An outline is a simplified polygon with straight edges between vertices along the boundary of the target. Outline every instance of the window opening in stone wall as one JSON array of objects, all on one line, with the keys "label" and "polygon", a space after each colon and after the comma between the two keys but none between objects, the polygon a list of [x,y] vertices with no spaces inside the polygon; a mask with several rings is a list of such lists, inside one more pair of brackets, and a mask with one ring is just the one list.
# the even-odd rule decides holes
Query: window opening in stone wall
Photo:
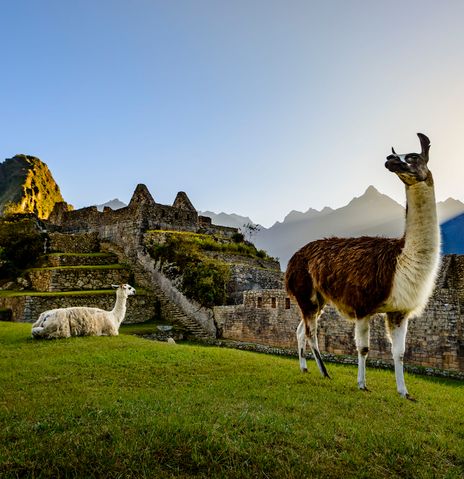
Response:
[{"label": "window opening in stone wall", "polygon": [[257,306],[258,308],[262,308],[262,297],[258,297],[257,300]]},{"label": "window opening in stone wall", "polygon": [[272,308],[276,308],[276,299],[277,298],[273,297],[271,299],[271,304]]},{"label": "window opening in stone wall", "polygon": [[286,298],[285,301],[285,309],[290,309],[290,298]]}]

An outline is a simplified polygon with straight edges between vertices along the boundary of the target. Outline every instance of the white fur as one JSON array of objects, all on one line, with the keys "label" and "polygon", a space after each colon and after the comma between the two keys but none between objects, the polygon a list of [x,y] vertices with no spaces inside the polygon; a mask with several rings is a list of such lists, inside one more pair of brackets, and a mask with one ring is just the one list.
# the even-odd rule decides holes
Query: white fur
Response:
[{"label": "white fur", "polygon": [[32,326],[32,337],[38,339],[46,339],[67,338],[73,336],[114,336],[118,335],[119,328],[125,316],[126,308],[126,301],[128,296],[135,294],[135,289],[127,283],[119,286],[112,286],[117,288],[116,293],[116,301],[114,307],[111,311],[106,311],[98,308],[88,307],[73,307],[56,309],[43,312]]},{"label": "white fur", "polygon": [[403,311],[407,317],[417,316],[423,311],[434,288],[439,266],[440,234],[436,211],[434,189],[423,181],[406,188],[408,210],[406,221],[405,245],[398,260],[391,293],[386,302],[385,311]]}]

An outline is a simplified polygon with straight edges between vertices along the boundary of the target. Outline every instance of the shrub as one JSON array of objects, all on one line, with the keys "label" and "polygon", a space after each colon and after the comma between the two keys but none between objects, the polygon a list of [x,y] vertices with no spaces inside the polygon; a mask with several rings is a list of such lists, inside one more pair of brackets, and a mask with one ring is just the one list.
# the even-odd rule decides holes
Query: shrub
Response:
[{"label": "shrub", "polygon": [[40,230],[39,226],[36,220],[29,216],[15,215],[11,217],[6,217],[0,220],[0,258],[1,262],[0,273],[1,277],[8,277],[16,275],[19,271],[31,265],[38,257],[43,252],[45,236]]},{"label": "shrub", "polygon": [[221,245],[211,238],[200,235],[179,234],[174,233],[166,235],[165,243],[151,243],[147,244],[148,251],[153,258],[165,265],[164,273],[173,280],[181,278],[181,289],[186,296],[198,302],[204,307],[210,307],[225,304],[227,297],[227,285],[230,279],[230,270],[229,266],[217,260],[213,260],[202,254],[202,250],[220,250]]}]

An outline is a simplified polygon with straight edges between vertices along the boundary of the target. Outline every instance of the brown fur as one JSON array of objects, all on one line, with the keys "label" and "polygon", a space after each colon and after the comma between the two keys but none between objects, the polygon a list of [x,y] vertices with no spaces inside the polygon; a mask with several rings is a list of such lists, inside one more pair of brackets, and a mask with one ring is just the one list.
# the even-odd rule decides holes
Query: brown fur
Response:
[{"label": "brown fur", "polygon": [[286,272],[286,290],[298,303],[304,316],[319,312],[325,303],[331,302],[348,318],[363,318],[375,313],[390,294],[398,257],[404,245],[404,238],[394,239],[375,237],[361,237],[357,238],[331,238],[314,241],[306,245],[296,252],[290,260]]}]

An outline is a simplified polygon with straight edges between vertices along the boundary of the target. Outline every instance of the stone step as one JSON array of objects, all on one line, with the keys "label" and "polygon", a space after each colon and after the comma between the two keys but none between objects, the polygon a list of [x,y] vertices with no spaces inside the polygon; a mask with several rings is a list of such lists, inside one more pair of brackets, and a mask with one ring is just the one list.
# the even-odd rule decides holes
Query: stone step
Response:
[{"label": "stone step", "polygon": [[[155,282],[150,281],[148,285],[146,280],[147,274],[145,270],[139,265],[133,265],[133,271],[135,279],[139,278],[140,283],[147,287],[156,297],[161,310],[161,314],[163,319],[171,322],[185,329],[188,332],[186,333],[198,338],[211,338],[211,334],[207,331],[198,323],[187,315],[174,303],[168,298],[160,286]],[[111,253],[117,254],[120,261],[127,261],[126,256],[121,248],[109,242],[105,242],[101,244],[102,250]]]}]

